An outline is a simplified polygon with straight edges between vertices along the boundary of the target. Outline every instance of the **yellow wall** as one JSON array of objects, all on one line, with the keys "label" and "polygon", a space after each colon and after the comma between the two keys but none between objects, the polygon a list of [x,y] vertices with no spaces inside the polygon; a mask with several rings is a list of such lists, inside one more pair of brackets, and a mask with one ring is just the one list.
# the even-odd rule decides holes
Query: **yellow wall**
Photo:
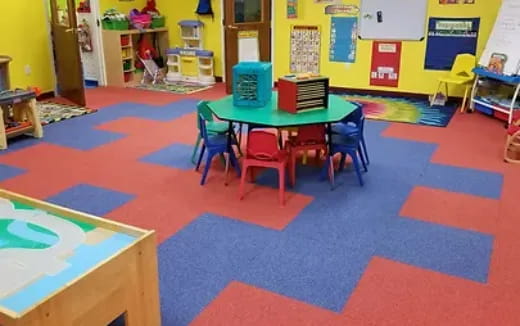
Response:
[{"label": "yellow wall", "polygon": [[198,2],[198,0],[182,0],[182,5],[179,1],[165,0],[156,0],[157,7],[161,14],[166,15],[167,26],[169,29],[171,47],[182,46],[182,42],[178,22],[182,20],[195,20],[200,19],[204,24],[204,49],[214,51],[215,71],[215,76],[222,76],[222,22],[221,5],[219,0],[211,0],[215,16],[214,20],[209,16],[199,16],[195,14]]},{"label": "yellow wall", "polygon": [[[10,66],[11,83],[12,87],[26,88],[28,86],[37,86],[46,91],[54,90],[54,76],[52,64],[46,16],[46,9],[42,0],[20,1],[14,1],[0,0],[0,12],[4,13],[2,19],[0,19],[0,53],[13,57],[13,61]],[[32,71],[30,75],[25,75],[25,66],[30,65]]]},{"label": "yellow wall", "polygon": [[[286,1],[272,0],[275,7],[274,20],[275,47],[274,68],[276,78],[289,73],[289,51],[290,47],[289,38],[291,24],[299,24],[320,25],[322,33],[321,66],[321,73],[330,77],[333,86],[352,88],[386,90],[428,94],[433,92],[436,86],[436,78],[444,72],[424,70],[424,65],[426,45],[426,40],[419,42],[403,42],[400,83],[398,89],[394,88],[374,87],[369,85],[369,74],[371,62],[372,41],[358,41],[358,49],[356,62],[347,67],[345,63],[329,62],[330,15],[324,15],[324,8],[327,4],[317,4],[311,0],[299,0],[298,19],[287,20],[286,15]],[[480,0],[472,5],[439,5],[439,0],[429,0],[429,17],[481,17],[478,45],[478,55],[480,55],[487,41],[500,5],[501,0]],[[167,16],[170,29],[171,45],[180,45],[181,43],[176,22],[183,19],[196,19],[195,10],[199,0],[183,0],[182,5],[170,0],[157,0],[158,7]],[[217,68],[216,75],[222,77],[221,56],[222,20],[220,0],[212,0],[213,8],[216,14],[214,21],[210,18],[202,18],[205,24],[205,48],[215,51]],[[344,0],[343,3],[359,4],[360,0]]]},{"label": "yellow wall", "polygon": [[[372,41],[364,40],[358,40],[356,62],[347,67],[345,63],[329,62],[330,16],[324,14],[324,4],[317,4],[312,1],[299,1],[299,19],[286,20],[286,11],[281,2],[277,4],[275,12],[276,47],[275,64],[275,76],[281,76],[289,73],[289,33],[291,24],[315,24],[321,26],[322,36],[321,61],[321,74],[331,77],[331,85],[350,88],[386,90],[428,94],[435,90],[437,77],[445,73],[424,69],[426,46],[426,39],[421,42],[402,41],[401,75],[398,89],[370,86],[369,82],[371,63]],[[429,17],[481,17],[478,45],[478,56],[482,53],[494,23],[501,1],[495,0],[481,0],[472,5],[439,5],[439,0],[429,0]],[[360,0],[350,0],[343,3],[359,4]]]},{"label": "yellow wall", "polygon": [[123,13],[127,15],[131,10],[135,8],[139,10],[140,10],[146,6],[146,0],[121,1],[119,0],[99,0],[101,14],[105,11],[109,9],[114,8]]}]

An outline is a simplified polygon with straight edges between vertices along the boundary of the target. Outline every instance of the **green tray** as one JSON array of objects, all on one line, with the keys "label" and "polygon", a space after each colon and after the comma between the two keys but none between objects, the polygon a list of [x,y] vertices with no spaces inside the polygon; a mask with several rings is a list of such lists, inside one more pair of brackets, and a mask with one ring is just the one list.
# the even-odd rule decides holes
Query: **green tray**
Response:
[{"label": "green tray", "polygon": [[165,17],[159,17],[157,18],[153,18],[151,26],[151,28],[160,28],[165,27],[166,23],[165,21]]},{"label": "green tray", "polygon": [[102,23],[103,29],[110,30],[128,30],[129,28],[129,22],[127,21],[117,21],[107,20],[103,20]]}]

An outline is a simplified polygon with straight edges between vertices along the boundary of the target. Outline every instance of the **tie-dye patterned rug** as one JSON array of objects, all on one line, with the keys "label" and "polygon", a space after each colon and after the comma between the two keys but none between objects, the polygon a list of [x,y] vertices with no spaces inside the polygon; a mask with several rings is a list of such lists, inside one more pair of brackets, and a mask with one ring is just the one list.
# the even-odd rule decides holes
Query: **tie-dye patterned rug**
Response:
[{"label": "tie-dye patterned rug", "polygon": [[440,127],[446,127],[449,123],[457,107],[455,103],[449,103],[444,106],[435,105],[430,107],[429,102],[425,100],[402,97],[378,96],[354,94],[341,94],[347,101],[356,102],[364,104],[364,112],[366,117],[370,119],[417,124]]}]

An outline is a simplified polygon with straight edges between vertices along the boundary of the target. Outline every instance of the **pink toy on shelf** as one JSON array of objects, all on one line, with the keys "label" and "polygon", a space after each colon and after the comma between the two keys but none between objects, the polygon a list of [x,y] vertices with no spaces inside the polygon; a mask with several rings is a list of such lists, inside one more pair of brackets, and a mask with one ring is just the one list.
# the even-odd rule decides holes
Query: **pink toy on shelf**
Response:
[{"label": "pink toy on shelf", "polygon": [[152,23],[152,16],[148,14],[141,14],[138,9],[133,9],[130,13],[129,17],[131,23],[134,28],[139,29],[145,29],[150,28],[150,27]]}]

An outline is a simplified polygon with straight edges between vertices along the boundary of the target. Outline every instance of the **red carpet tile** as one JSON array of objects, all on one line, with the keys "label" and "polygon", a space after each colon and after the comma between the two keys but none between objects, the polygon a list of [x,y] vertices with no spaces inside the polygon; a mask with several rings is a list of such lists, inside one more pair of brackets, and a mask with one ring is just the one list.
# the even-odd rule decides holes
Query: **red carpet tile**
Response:
[{"label": "red carpet tile", "polygon": [[153,105],[164,105],[181,99],[192,98],[204,100],[213,100],[221,98],[225,91],[225,84],[219,83],[207,90],[188,95],[179,95],[170,93],[141,90],[133,88],[101,87],[87,90],[87,107],[98,109],[120,103],[123,101],[128,102],[139,103]]},{"label": "red carpet tile", "polygon": [[440,224],[486,233],[495,234],[497,227],[497,219],[499,211],[499,201],[463,194],[450,192],[442,190],[423,187],[416,187],[410,195],[407,201],[403,206],[401,210],[400,215]]}]

